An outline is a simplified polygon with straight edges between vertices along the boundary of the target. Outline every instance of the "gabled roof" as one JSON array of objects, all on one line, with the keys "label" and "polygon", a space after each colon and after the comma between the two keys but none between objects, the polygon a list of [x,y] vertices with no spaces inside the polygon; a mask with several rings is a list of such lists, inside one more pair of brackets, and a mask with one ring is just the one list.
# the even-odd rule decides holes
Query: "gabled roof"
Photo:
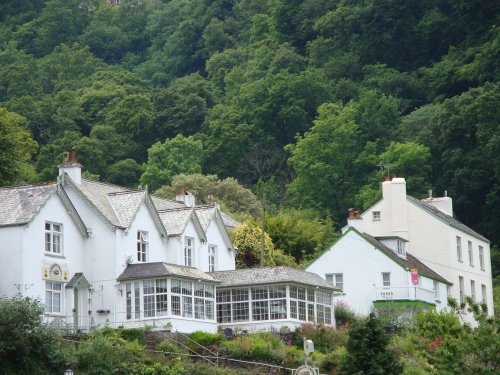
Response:
[{"label": "gabled roof", "polygon": [[324,288],[334,290],[339,290],[333,286],[315,273],[305,271],[289,267],[280,266],[280,267],[253,268],[228,271],[209,272],[209,274],[221,282],[221,287],[243,286],[282,283],[296,283],[304,285]]},{"label": "gabled roof", "polygon": [[108,197],[113,208],[116,216],[120,222],[121,226],[128,228],[131,224],[146,194],[146,191],[128,191],[124,192],[120,192],[108,193]]},{"label": "gabled roof", "polygon": [[29,223],[45,204],[51,195],[57,190],[57,183],[49,183],[47,184],[38,186],[26,185],[0,188],[0,226],[6,226],[21,225]]},{"label": "gabled roof", "polygon": [[195,227],[200,237],[204,241],[206,241],[206,234],[199,220],[192,207],[188,207],[184,206],[185,207],[172,209],[158,211],[159,216],[163,225],[166,229],[168,236],[177,236],[181,235],[184,231],[189,221],[192,220]]},{"label": "gabled roof", "polygon": [[222,218],[221,212],[216,205],[202,205],[200,206],[195,206],[195,212],[205,233],[207,232],[210,222],[214,221],[219,229],[220,232],[226,244],[229,249],[234,250],[232,242],[227,231],[227,228]]},{"label": "gabled roof", "polygon": [[452,283],[448,281],[408,252],[406,252],[406,259],[399,256],[392,250],[386,246],[374,237],[366,233],[361,234],[353,228],[356,232],[360,235],[375,247],[404,268],[408,270],[417,269],[419,274],[430,278],[447,284],[452,285]]},{"label": "gabled roof", "polygon": [[421,201],[411,196],[407,195],[407,200],[435,217],[441,221],[472,236],[489,243],[490,241],[486,238],[464,224],[455,218],[451,216],[446,214],[437,208],[427,203]]},{"label": "gabled roof", "polygon": [[89,288],[91,284],[89,283],[85,277],[82,272],[79,272],[74,274],[72,278],[70,279],[65,288],[69,289],[74,287],[78,285],[80,287]]},{"label": "gabled roof", "polygon": [[190,279],[206,281],[217,283],[219,282],[210,275],[196,268],[192,267],[178,265],[161,262],[152,262],[150,263],[141,263],[129,264],[118,278],[117,281],[152,278],[154,277],[177,276]]},{"label": "gabled roof", "polygon": [[241,223],[225,213],[219,210],[221,218],[224,224],[227,228],[233,228],[237,227],[241,225]]},{"label": "gabled roof", "polygon": [[78,191],[81,195],[96,211],[107,222],[113,226],[124,229],[128,229],[132,223],[143,202],[145,203],[159,228],[162,234],[167,235],[168,231],[166,231],[160,219],[156,208],[148,194],[147,190],[135,189],[128,189],[122,186],[84,179],[82,178],[80,184],[76,184],[66,175],[63,179],[63,183],[68,183]]},{"label": "gabled roof", "polygon": [[182,202],[177,201],[169,199],[152,194],[150,194],[152,200],[157,210],[166,210],[168,209],[183,208],[187,206]]},{"label": "gabled roof", "polygon": [[60,198],[68,213],[72,218],[82,234],[86,236],[88,235],[86,227],[79,215],[64,191],[56,182],[37,185],[25,185],[0,188],[0,227],[7,226],[25,225],[31,222],[44,206],[51,196],[55,194]]}]

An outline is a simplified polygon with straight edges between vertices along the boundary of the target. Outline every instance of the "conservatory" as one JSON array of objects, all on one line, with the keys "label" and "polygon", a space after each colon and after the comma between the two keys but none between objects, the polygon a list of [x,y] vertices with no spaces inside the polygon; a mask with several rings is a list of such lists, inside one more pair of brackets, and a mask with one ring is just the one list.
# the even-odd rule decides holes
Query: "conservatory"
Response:
[{"label": "conservatory", "polygon": [[222,283],[217,286],[216,297],[216,314],[219,327],[242,331],[251,332],[263,330],[280,330],[284,328],[292,330],[306,322],[334,326],[333,309],[333,293],[338,290],[316,274],[287,267],[271,267],[215,272],[209,274]]}]

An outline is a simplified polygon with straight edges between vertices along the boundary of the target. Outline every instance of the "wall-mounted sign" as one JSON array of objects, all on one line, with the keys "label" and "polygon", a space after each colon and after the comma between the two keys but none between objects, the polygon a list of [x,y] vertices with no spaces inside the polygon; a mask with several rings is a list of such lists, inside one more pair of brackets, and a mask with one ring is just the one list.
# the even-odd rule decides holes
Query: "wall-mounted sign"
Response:
[{"label": "wall-mounted sign", "polygon": [[43,266],[42,269],[42,279],[53,281],[68,281],[68,270],[55,263],[49,266]]},{"label": "wall-mounted sign", "polygon": [[417,285],[419,282],[419,277],[417,269],[411,269],[411,280],[413,285]]}]

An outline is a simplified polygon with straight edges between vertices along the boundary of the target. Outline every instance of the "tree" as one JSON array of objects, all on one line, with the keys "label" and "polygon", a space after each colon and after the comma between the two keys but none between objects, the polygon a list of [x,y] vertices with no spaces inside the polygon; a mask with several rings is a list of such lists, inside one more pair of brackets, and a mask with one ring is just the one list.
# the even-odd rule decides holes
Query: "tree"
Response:
[{"label": "tree", "polygon": [[5,108],[0,108],[0,185],[10,185],[23,182],[31,182],[37,178],[33,167],[31,163],[31,158],[37,148],[37,144],[23,128],[26,123],[25,119],[16,113],[7,111]]},{"label": "tree", "polygon": [[288,186],[289,199],[293,206],[313,209],[323,216],[329,211],[333,212],[336,221],[344,216],[347,211],[348,206],[352,204],[354,193],[356,189],[356,182],[353,178],[354,162],[360,150],[358,127],[355,122],[355,110],[351,104],[343,108],[334,104],[324,104],[318,108],[318,116],[310,130],[301,137],[297,138],[297,143],[286,148],[291,154],[288,161],[295,171],[296,177]]},{"label": "tree", "polygon": [[60,342],[56,333],[47,325],[42,322],[44,308],[39,301],[28,298],[18,297],[8,298],[0,297],[0,367],[5,375],[24,374],[46,374],[63,373],[67,359],[64,354],[63,346]]},{"label": "tree", "polygon": [[347,356],[345,361],[341,368],[341,373],[346,374],[362,374],[371,375],[394,374],[402,374],[403,368],[394,352],[388,348],[389,338],[380,323],[375,314],[371,313],[367,319],[362,319],[355,322],[350,328],[349,337],[347,344]]},{"label": "tree", "polygon": [[312,257],[319,252],[327,248],[333,241],[335,237],[333,222],[328,218],[324,220],[320,219],[307,217],[307,213],[302,212],[299,210],[282,211],[275,215],[266,215],[266,230],[276,247],[285,253],[294,257],[297,263]]},{"label": "tree", "polygon": [[140,177],[143,173],[143,169],[141,165],[132,159],[124,159],[126,160],[121,160],[111,165],[109,168],[106,180],[113,183],[120,185],[132,187],[137,187]]},{"label": "tree", "polygon": [[179,135],[174,138],[166,140],[164,143],[158,142],[152,145],[148,152],[148,160],[145,166],[145,170],[141,177],[141,183],[148,186],[152,192],[158,189],[162,186],[170,184],[175,175],[183,173],[201,173],[201,162],[203,155],[203,148],[201,142],[196,140],[192,137],[186,137]]},{"label": "tree", "polygon": [[257,222],[248,220],[230,231],[230,235],[234,246],[238,249],[236,259],[236,268],[246,268],[259,267],[261,263],[261,256],[263,256],[263,263],[264,267],[286,265],[290,266],[295,265],[292,257],[286,255],[280,250],[275,248],[268,234],[264,232],[264,249],[262,249],[262,232],[261,225]]},{"label": "tree", "polygon": [[180,174],[173,177],[170,185],[164,186],[155,193],[170,198],[174,198],[179,189],[183,187],[195,195],[197,203],[206,204],[208,195],[212,195],[214,201],[221,205],[222,209],[231,214],[250,216],[257,219],[262,213],[262,207],[256,196],[251,191],[240,184],[235,178],[229,177],[224,179],[220,179],[214,175],[190,174]]}]

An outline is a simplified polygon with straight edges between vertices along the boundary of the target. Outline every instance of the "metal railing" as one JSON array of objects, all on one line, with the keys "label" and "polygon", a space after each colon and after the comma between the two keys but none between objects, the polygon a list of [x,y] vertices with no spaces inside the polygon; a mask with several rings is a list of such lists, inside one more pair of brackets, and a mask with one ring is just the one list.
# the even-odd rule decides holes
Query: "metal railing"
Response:
[{"label": "metal railing", "polygon": [[407,301],[422,301],[430,303],[435,304],[436,299],[436,295],[435,291],[417,286],[393,286],[389,287],[375,287],[375,301],[409,300]]}]

